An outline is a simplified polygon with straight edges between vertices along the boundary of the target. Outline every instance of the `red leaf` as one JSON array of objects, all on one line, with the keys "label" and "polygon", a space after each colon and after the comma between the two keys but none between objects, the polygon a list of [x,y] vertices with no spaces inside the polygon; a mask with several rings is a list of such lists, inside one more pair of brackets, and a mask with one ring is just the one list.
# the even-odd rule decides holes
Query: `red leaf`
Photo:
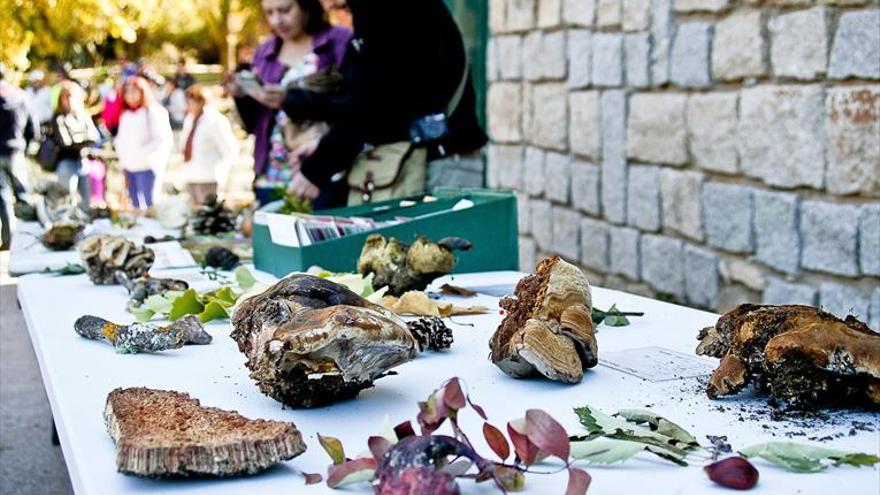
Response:
[{"label": "red leaf", "polygon": [[305,480],[306,485],[310,485],[320,483],[323,479],[322,475],[317,473],[303,473]]},{"label": "red leaf", "polygon": [[569,468],[569,480],[565,495],[585,495],[591,482],[591,476],[585,471],[578,468]]},{"label": "red leaf", "polygon": [[447,416],[448,409],[442,399],[437,400],[437,396],[441,394],[441,390],[434,394],[425,402],[419,402],[418,404],[420,411],[417,416],[417,420],[421,428],[423,435],[428,435],[439,428],[445,420]]},{"label": "red leaf", "polygon": [[394,431],[399,441],[400,440],[409,436],[416,435],[412,425],[411,421],[406,421],[394,427]]},{"label": "red leaf", "polygon": [[534,464],[539,448],[529,440],[527,436],[516,429],[512,422],[507,423],[507,430],[515,451],[517,457],[522,461],[525,466],[529,466]]},{"label": "red leaf", "polygon": [[450,409],[457,411],[465,407],[466,403],[465,397],[460,385],[459,378],[452,378],[446,385],[443,390],[443,400],[446,406]]},{"label": "red leaf", "polygon": [[368,446],[375,460],[378,462],[382,457],[392,446],[391,442],[387,439],[383,437],[379,436],[371,436],[368,440]]},{"label": "red leaf", "polygon": [[[327,485],[331,488],[335,488],[348,482],[347,478],[360,472],[367,471],[375,471],[377,464],[375,459],[369,458],[360,458],[336,465],[332,465],[328,469]],[[373,479],[371,474],[370,479]]]},{"label": "red leaf", "polygon": [[506,460],[510,453],[509,444],[501,431],[489,423],[483,423],[483,433],[486,440],[491,449],[503,460]]},{"label": "red leaf", "polygon": [[478,414],[484,421],[485,421],[489,420],[483,408],[480,406],[476,404],[471,400],[469,395],[468,394],[467,399],[467,400],[470,405]]},{"label": "red leaf", "polygon": [[570,447],[567,433],[561,425],[547,413],[539,409],[531,409],[526,411],[526,418],[525,433],[529,440],[536,445],[542,451],[557,457],[567,462],[569,457]]}]

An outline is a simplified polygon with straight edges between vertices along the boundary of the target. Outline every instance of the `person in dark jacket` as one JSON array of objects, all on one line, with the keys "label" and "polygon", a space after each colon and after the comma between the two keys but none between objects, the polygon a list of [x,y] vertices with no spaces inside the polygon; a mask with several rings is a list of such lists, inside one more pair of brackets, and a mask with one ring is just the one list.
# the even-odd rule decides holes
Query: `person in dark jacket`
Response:
[{"label": "person in dark jacket", "polygon": [[[408,140],[410,127],[414,120],[431,114],[444,113],[460,84],[467,65],[463,40],[452,16],[442,0],[386,0],[379,2],[368,0],[348,0],[354,23],[354,41],[350,44],[342,69],[345,79],[343,96],[328,97],[301,90],[288,91],[282,106],[290,118],[308,120],[320,119],[332,121],[333,125],[310,155],[301,159],[301,168],[291,184],[291,192],[303,197],[314,197],[337,174],[348,169],[367,144],[374,146]],[[448,119],[449,133],[441,144],[429,150],[429,156],[470,153],[481,148],[489,140],[477,121],[474,89],[469,73],[461,100]],[[406,23],[399,22],[400,12],[406,12]]]},{"label": "person in dark jacket", "polygon": [[4,77],[5,67],[0,63],[0,250],[8,249],[11,238],[11,213],[15,200],[26,192],[15,174],[21,174],[24,166],[27,142],[39,132],[39,126],[34,122],[33,114],[28,107],[26,93],[19,88],[7,82]]}]

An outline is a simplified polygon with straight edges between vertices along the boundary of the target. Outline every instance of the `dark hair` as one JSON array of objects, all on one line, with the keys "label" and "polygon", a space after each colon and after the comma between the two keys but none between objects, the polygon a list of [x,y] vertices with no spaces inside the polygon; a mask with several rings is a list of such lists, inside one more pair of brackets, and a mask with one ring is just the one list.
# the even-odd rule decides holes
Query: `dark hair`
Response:
[{"label": "dark hair", "polygon": [[308,35],[314,35],[327,29],[330,25],[320,0],[295,0],[307,18],[304,30]]}]

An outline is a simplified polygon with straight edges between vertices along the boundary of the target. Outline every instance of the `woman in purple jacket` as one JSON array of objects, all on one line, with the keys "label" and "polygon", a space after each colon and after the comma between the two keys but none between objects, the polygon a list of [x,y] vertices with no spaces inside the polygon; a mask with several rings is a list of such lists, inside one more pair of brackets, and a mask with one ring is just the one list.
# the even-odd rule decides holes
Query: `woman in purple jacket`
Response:
[{"label": "woman in purple jacket", "polygon": [[[320,70],[339,67],[352,36],[351,30],[330,26],[320,0],[262,0],[262,8],[273,35],[258,47],[251,65],[251,71],[259,77],[262,83],[262,88],[245,87],[233,79],[228,85],[242,120],[249,133],[255,134],[254,160],[256,193],[261,204],[270,199],[258,184],[286,186],[298,165],[288,154],[293,150],[285,149],[284,130],[286,116],[279,109],[285,96],[287,84]],[[317,209],[338,205],[340,195],[343,205],[346,192],[328,190],[312,204]]]}]

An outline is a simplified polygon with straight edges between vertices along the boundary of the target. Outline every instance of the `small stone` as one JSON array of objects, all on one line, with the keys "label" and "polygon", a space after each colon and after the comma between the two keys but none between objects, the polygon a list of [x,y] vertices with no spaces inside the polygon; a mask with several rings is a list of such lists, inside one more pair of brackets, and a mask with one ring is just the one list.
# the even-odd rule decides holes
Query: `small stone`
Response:
[{"label": "small stone", "polygon": [[537,0],[507,0],[506,5],[506,28],[511,31],[525,31],[530,30],[536,27],[537,13]]},{"label": "small stone", "polygon": [[872,86],[849,86],[829,88],[826,91],[825,108],[825,137],[828,149],[828,168],[826,174],[827,190],[834,194],[849,194],[860,193],[880,197],[880,126],[880,85]]},{"label": "small stone", "polygon": [[632,95],[630,102],[630,116],[627,131],[627,157],[641,161],[678,165],[686,164],[688,158],[686,143],[685,108],[687,95],[679,93],[641,93]]},{"label": "small stone", "polygon": [[765,42],[762,33],[762,14],[760,10],[752,9],[742,9],[734,12],[716,24],[712,49],[712,71],[715,78],[724,81],[731,81],[749,77],[759,77],[767,74],[767,65],[764,58]]},{"label": "small stone", "polygon": [[686,298],[690,303],[700,307],[714,309],[718,303],[719,285],[718,256],[709,250],[687,244],[684,249],[685,266],[684,266]]},{"label": "small stone", "polygon": [[622,5],[622,25],[624,31],[630,32],[647,30],[650,26],[650,20],[651,4],[650,0],[623,0]]},{"label": "small stone", "polygon": [[639,88],[644,88],[650,86],[650,33],[646,32],[642,33],[626,34],[624,42],[626,66],[626,80],[628,85]]},{"label": "small stone", "polygon": [[570,121],[569,125],[570,147],[574,154],[594,159],[598,159],[600,155],[601,137],[601,116],[600,95],[598,91],[579,91],[569,94],[569,115]]},{"label": "small stone", "polygon": [[523,169],[522,160],[522,147],[515,145],[493,145],[489,147],[488,158],[488,180],[490,187],[496,187],[514,189],[519,189],[522,182],[522,173]]},{"label": "small stone", "polygon": [[581,215],[574,211],[563,207],[554,206],[552,210],[553,246],[554,251],[565,258],[576,262],[580,256],[580,244],[579,231]]},{"label": "small stone", "polygon": [[783,86],[767,85],[742,90],[740,97],[740,117],[738,127],[738,146],[741,168],[747,175],[761,179],[767,184],[787,188],[807,186],[819,189],[823,186],[825,166],[823,86],[819,85],[787,85]]},{"label": "small stone", "polygon": [[729,5],[729,0],[675,0],[675,8],[676,12],[719,12],[725,9]]},{"label": "small stone", "polygon": [[594,86],[616,87],[621,85],[623,81],[623,67],[622,63],[623,49],[623,35],[618,33],[600,33],[593,34],[592,39],[592,82]]},{"label": "small stone", "polygon": [[532,113],[530,138],[533,144],[550,149],[564,151],[567,147],[568,140],[567,97],[567,89],[565,83],[548,83],[534,86],[531,108]]},{"label": "small stone", "polygon": [[523,77],[529,81],[537,81],[542,78],[544,67],[540,62],[543,56],[542,52],[543,46],[543,32],[539,31],[534,31],[525,35],[522,39],[522,58],[521,60]]},{"label": "small stone", "polygon": [[602,210],[607,220],[613,223],[621,224],[626,221],[626,207],[627,165],[625,153],[626,125],[626,99],[625,92],[620,90],[604,91],[602,95],[602,126],[603,138],[602,142],[601,189]]},{"label": "small stone", "polygon": [[608,273],[609,269],[609,226],[603,222],[587,218],[583,218],[580,223],[581,245],[581,263],[586,267],[601,273]]},{"label": "small stone", "polygon": [[670,77],[672,82],[681,86],[691,88],[705,88],[712,84],[709,65],[710,59],[710,46],[713,28],[711,23],[705,22],[688,22],[680,25],[673,44],[672,53],[672,61]]},{"label": "small stone", "polygon": [[567,47],[569,68],[568,75],[568,87],[574,89],[584,88],[590,85],[592,68],[592,34],[589,30],[583,29],[573,29],[568,31]]},{"label": "small stone", "polygon": [[641,236],[642,278],[658,291],[682,298],[685,293],[684,264],[684,249],[682,240],[656,235],[646,234]]},{"label": "small stone", "polygon": [[801,263],[803,267],[834,274],[854,276],[859,274],[857,258],[859,206],[810,200],[803,202],[801,209],[801,233],[803,240],[803,247]]},{"label": "small stone", "polygon": [[520,130],[522,109],[520,103],[522,99],[521,87],[519,83],[499,83],[492,84],[489,88],[487,99],[487,111],[489,118],[489,132],[495,142],[518,142],[523,138]]},{"label": "small stone", "polygon": [[799,268],[801,244],[800,233],[798,229],[799,217],[799,198],[797,194],[765,191],[755,191],[754,195],[755,207],[755,216],[754,220],[755,232],[756,258],[774,269],[788,273],[797,273]]},{"label": "small stone", "polygon": [[[553,152],[548,152],[545,159],[546,181],[546,198],[559,203],[568,203],[570,195],[571,169],[571,160],[569,155]],[[576,259],[576,256],[570,258]]]},{"label": "small stone", "polygon": [[742,284],[751,289],[758,291],[763,290],[766,282],[766,278],[762,269],[758,266],[748,261],[734,259],[720,264],[720,270],[722,277],[729,281]]},{"label": "small stone", "polygon": [[532,233],[540,250],[547,252],[553,250],[553,223],[551,219],[552,207],[551,203],[546,200],[532,200],[530,203],[531,227]]},{"label": "small stone", "polygon": [[627,212],[628,224],[648,231],[657,231],[661,228],[660,187],[660,167],[652,166],[630,165],[628,172]]},{"label": "small stone", "polygon": [[880,287],[876,287],[872,292],[870,298],[870,316],[868,324],[870,328],[876,332],[880,332]]},{"label": "small stone", "polygon": [[622,4],[621,0],[597,0],[596,14],[597,16],[597,26],[601,28],[606,27],[620,26],[622,21]]},{"label": "small stone", "polygon": [[880,10],[875,9],[860,11],[844,12],[840,16],[830,55],[829,76],[833,79],[844,79],[850,77],[873,79],[880,79],[880,19]]},{"label": "small stone", "polygon": [[702,193],[704,218],[708,245],[736,253],[750,253],[754,248],[752,221],[754,213],[753,191],[750,187],[732,184],[724,184],[711,182],[703,185]]},{"label": "small stone", "polygon": [[768,29],[771,35],[771,60],[774,73],[778,76],[785,76],[803,80],[813,79],[826,72],[827,42],[827,22],[826,7],[818,6],[813,8],[780,15],[771,19],[768,24]]},{"label": "small stone", "polygon": [[738,171],[738,158],[736,146],[737,112],[737,93],[706,93],[689,95],[687,104],[686,117],[690,150],[696,163],[700,168],[717,172],[733,174]]},{"label": "small stone", "polygon": [[533,238],[526,237],[519,237],[519,269],[522,271],[530,272],[535,269],[537,262],[537,246]]},{"label": "small stone", "polygon": [[854,316],[864,322],[869,320],[869,310],[870,302],[868,297],[862,294],[859,290],[854,287],[830,282],[825,282],[820,285],[820,302],[821,308],[843,319],[850,315]]},{"label": "small stone", "polygon": [[570,25],[589,27],[593,26],[595,15],[595,0],[563,0],[563,18],[566,23]]},{"label": "small stone", "polygon": [[702,226],[701,190],[704,177],[702,173],[691,171],[682,171],[671,169],[662,169],[660,177],[661,201],[663,213],[663,225],[668,228],[696,241],[702,241],[704,237]]},{"label": "small stone", "polygon": [[651,36],[652,40],[651,57],[651,81],[654,86],[662,86],[669,82],[671,40],[674,32],[675,24],[674,17],[672,10],[671,0],[653,0],[651,19]]},{"label": "small stone", "polygon": [[535,64],[541,67],[540,74],[543,79],[547,79],[558,80],[566,78],[567,66],[566,35],[564,31],[555,31],[557,32],[546,33],[542,36],[541,47],[541,56],[537,59],[524,62]]},{"label": "small stone", "polygon": [[859,232],[860,266],[862,274],[867,275],[880,276],[880,203],[874,202],[862,206],[859,221]]},{"label": "small stone", "polygon": [[538,0],[538,26],[541,28],[553,28],[560,25],[562,20],[562,4],[561,0]]},{"label": "small stone", "polygon": [[518,233],[524,235],[530,234],[531,217],[529,207],[529,196],[523,192],[518,191],[515,193],[517,201],[517,215]]},{"label": "small stone", "polygon": [[545,167],[545,152],[539,148],[531,147],[526,147],[525,152],[523,168],[524,172],[523,181],[523,189],[531,196],[540,196],[544,194],[546,180]]},{"label": "small stone", "polygon": [[617,274],[622,275],[631,280],[638,281],[640,277],[639,255],[640,235],[638,230],[626,227],[614,227],[610,229],[610,248],[611,272]]},{"label": "small stone", "polygon": [[762,303],[774,305],[796,304],[816,306],[818,301],[818,292],[816,288],[806,284],[798,284],[790,283],[776,277],[769,277],[763,293]]},{"label": "small stone", "polygon": [[572,205],[579,210],[597,216],[601,214],[600,195],[600,167],[592,163],[576,160],[572,165]]},{"label": "small stone", "polygon": [[515,35],[509,36],[502,36],[494,38],[495,45],[497,49],[498,64],[501,78],[505,80],[512,80],[522,78],[523,50],[523,41],[521,36]]}]

